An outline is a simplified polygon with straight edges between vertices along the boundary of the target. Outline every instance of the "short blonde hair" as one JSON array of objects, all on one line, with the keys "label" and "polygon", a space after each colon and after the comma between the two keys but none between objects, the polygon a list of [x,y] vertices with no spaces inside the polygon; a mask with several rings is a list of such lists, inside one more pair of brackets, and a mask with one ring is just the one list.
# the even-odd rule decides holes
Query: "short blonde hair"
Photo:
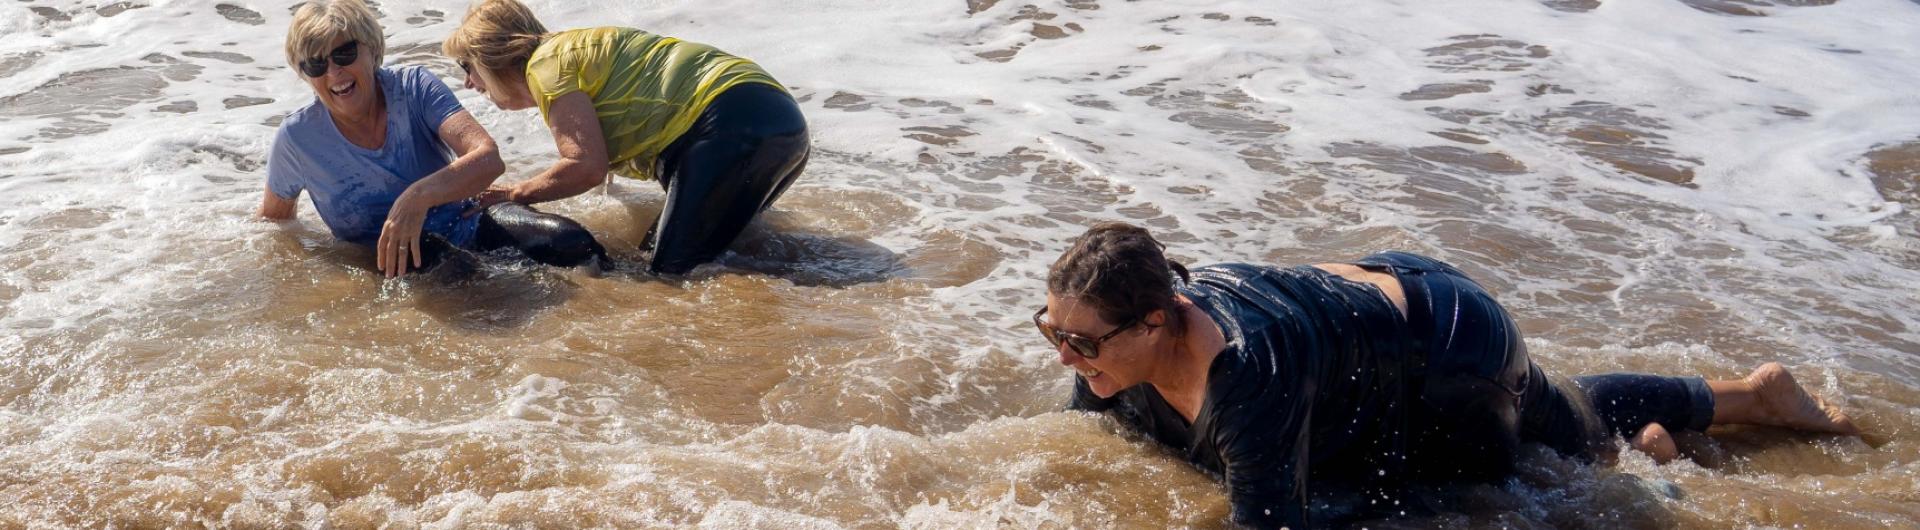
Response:
[{"label": "short blonde hair", "polygon": [[293,17],[286,39],[285,50],[289,66],[298,71],[300,61],[328,54],[334,40],[343,36],[359,43],[359,47],[373,62],[375,69],[382,65],[385,49],[383,32],[372,10],[361,0],[310,0],[299,7]]},{"label": "short blonde hair", "polygon": [[477,0],[469,9],[461,23],[443,43],[443,53],[457,62],[467,63],[478,68],[478,73],[491,81],[495,73],[506,72],[521,73],[537,47],[548,34],[547,30],[525,5],[515,0]]}]

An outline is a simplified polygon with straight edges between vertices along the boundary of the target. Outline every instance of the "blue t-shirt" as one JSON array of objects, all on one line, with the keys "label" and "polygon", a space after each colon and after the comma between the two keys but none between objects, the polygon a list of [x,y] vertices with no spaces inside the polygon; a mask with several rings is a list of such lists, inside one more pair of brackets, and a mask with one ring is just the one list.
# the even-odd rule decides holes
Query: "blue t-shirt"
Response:
[{"label": "blue t-shirt", "polygon": [[[379,149],[366,149],[350,143],[339,131],[319,98],[288,115],[278,130],[267,164],[267,188],[282,199],[295,200],[303,190],[311,193],[315,207],[336,238],[364,245],[375,245],[391,206],[410,185],[447,166],[452,157],[451,149],[443,142],[437,130],[446,119],[464,109],[449,88],[423,66],[376,69],[375,81],[384,92],[388,122],[384,141]],[[456,246],[465,246],[472,240],[479,217],[462,218],[461,213],[473,204],[470,199],[432,207],[426,217],[422,231],[443,237]]]}]

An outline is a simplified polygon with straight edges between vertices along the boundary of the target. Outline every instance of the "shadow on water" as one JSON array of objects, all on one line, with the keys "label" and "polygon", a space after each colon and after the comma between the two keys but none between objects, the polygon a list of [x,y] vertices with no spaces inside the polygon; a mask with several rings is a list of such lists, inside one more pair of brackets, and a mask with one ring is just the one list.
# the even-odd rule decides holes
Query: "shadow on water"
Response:
[{"label": "shadow on water", "polygon": [[580,287],[565,276],[564,270],[540,265],[516,256],[509,257],[486,254],[477,268],[463,270],[453,263],[432,269],[411,280],[416,282],[415,307],[434,319],[458,328],[480,331],[508,330],[524,327],[545,310],[563,305]]},{"label": "shadow on water", "polygon": [[[478,331],[495,331],[522,328],[546,310],[563,305],[580,288],[569,276],[571,270],[540,265],[509,249],[494,252],[470,254],[403,276],[404,295],[422,314],[455,328]],[[374,267],[375,257],[372,249],[346,243],[330,241],[318,246],[309,246],[304,250],[331,268],[355,270],[378,283],[384,275]]]},{"label": "shadow on water", "polygon": [[740,236],[718,262],[727,267],[781,278],[802,286],[846,287],[863,283],[880,282],[901,275],[906,269],[898,255],[885,247],[860,238],[782,230],[757,223]]},{"label": "shadow on water", "polygon": [[[764,274],[807,287],[847,287],[860,284],[880,282],[906,275],[909,271],[900,255],[887,248],[860,237],[819,233],[792,214],[773,210],[756,218],[715,262],[725,270],[715,271],[708,267],[697,269],[691,274],[696,278],[731,272]],[[646,229],[659,215],[661,204],[653,201],[624,202],[628,219],[634,220],[633,226],[595,227],[594,232],[618,262],[616,271],[635,278],[657,278],[644,271],[652,252],[637,248],[646,238]]]}]

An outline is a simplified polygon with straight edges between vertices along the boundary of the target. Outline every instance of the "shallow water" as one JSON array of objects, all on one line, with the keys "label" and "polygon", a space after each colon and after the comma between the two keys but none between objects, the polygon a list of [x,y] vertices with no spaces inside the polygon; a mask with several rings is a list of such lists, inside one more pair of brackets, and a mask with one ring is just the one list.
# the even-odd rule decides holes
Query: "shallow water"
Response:
[{"label": "shallow water", "polygon": [[[551,28],[620,23],[714,44],[758,60],[793,89],[816,132],[807,175],[725,259],[684,279],[650,278],[629,264],[602,275],[502,261],[475,278],[381,280],[365,250],[334,243],[308,204],[291,224],[254,221],[265,152],[280,116],[312,99],[280,51],[289,9],[247,2],[26,1],[0,7],[0,527],[583,527],[938,528],[1221,527],[1228,507],[1219,483],[1097,417],[1058,412],[1070,380],[1028,325],[1046,266],[1091,221],[1121,218],[1153,227],[1184,262],[1317,263],[1394,247],[1456,262],[1513,309],[1540,364],[1564,374],[1626,370],[1736,377],[1764,360],[1786,361],[1818,394],[1845,405],[1869,434],[1853,439],[1735,428],[1683,440],[1693,459],[1660,467],[1631,454],[1615,467],[1580,466],[1536,453],[1513,482],[1433,496],[1438,512],[1368,527],[1590,528],[1907,527],[1920,525],[1920,320],[1910,311],[1920,277],[1920,67],[1911,39],[1920,4],[1909,0],[1578,0],[1355,3],[1037,1],[855,2],[529,2]],[[582,221],[628,259],[663,200],[654,183],[624,182],[550,207]],[[381,1],[391,64],[427,64],[449,78],[458,69],[433,52],[463,9],[439,3]],[[553,158],[536,116],[500,111],[463,89],[462,100],[503,144],[514,180]]]}]

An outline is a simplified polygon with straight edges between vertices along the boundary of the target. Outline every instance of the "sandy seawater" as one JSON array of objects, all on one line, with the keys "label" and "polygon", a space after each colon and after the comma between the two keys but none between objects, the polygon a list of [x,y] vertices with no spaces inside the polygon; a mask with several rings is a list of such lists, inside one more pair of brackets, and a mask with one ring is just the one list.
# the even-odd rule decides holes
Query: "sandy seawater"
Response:
[{"label": "sandy seawater", "polygon": [[[677,279],[641,273],[639,243],[664,199],[655,183],[627,181],[543,207],[586,223],[621,262],[608,272],[546,268],[501,255],[471,277],[380,278],[367,250],[335,242],[306,200],[292,223],[254,220],[274,126],[312,98],[280,50],[291,10],[277,4],[218,1],[26,1],[0,5],[0,528],[82,527],[385,528],[657,527],[786,528],[1222,528],[1229,505],[1220,483],[1101,417],[1060,411],[1071,381],[1027,321],[1041,302],[1045,268],[1089,222],[1122,219],[1152,227],[1181,262],[1312,263],[1401,248],[1459,264],[1515,313],[1537,362],[1556,374],[1634,371],[1736,378],[1763,361],[1781,360],[1822,397],[1844,405],[1868,433],[1856,439],[1737,427],[1681,438],[1690,459],[1663,466],[1630,454],[1614,467],[1581,465],[1535,451],[1511,482],[1438,493],[1404,519],[1366,523],[1385,528],[1898,528],[1920,523],[1920,320],[1910,311],[1920,279],[1920,103],[1913,100],[1920,4],[1907,0],[1476,0],[1429,5],[1105,0],[890,2],[528,2],[552,28],[623,24],[709,43],[757,60],[790,87],[814,128],[814,151],[806,177],[718,263]],[[390,66],[425,65],[457,85],[457,68],[434,51],[462,13],[458,4],[380,1]],[[527,178],[554,158],[537,114],[500,112],[471,90],[461,100],[503,145],[510,181]]]}]

